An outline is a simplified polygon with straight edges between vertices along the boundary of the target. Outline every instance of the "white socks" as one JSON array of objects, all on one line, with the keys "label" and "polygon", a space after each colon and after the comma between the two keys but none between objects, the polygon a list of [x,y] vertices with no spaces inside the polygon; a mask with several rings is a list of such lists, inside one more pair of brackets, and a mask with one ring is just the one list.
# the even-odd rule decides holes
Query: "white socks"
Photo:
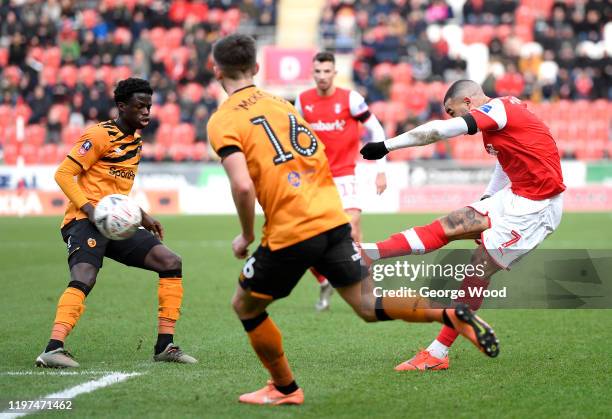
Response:
[{"label": "white socks", "polygon": [[426,350],[433,356],[437,358],[442,359],[446,357],[447,356],[450,348],[441,343],[437,340],[434,340],[429,346]]}]

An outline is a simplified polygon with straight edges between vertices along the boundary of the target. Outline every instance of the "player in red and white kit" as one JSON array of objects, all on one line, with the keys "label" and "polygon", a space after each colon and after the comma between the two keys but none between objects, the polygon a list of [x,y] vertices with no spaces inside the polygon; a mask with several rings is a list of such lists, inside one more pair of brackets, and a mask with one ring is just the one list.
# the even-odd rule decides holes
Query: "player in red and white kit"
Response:
[{"label": "player in red and white kit", "polygon": [[[296,98],[295,106],[324,144],[331,171],[342,201],[344,209],[350,218],[353,239],[357,242],[361,242],[361,232],[360,219],[362,208],[360,196],[360,187],[357,183],[355,175],[356,161],[360,144],[360,122],[369,131],[372,141],[385,141],[385,133],[381,124],[370,111],[364,99],[358,92],[334,86],[334,79],[337,73],[334,54],[327,52],[320,52],[313,58],[313,77],[317,87],[303,92]],[[313,270],[313,273],[321,285],[320,298],[316,305],[318,311],[329,308],[329,298],[333,290],[327,279]],[[378,163],[378,171],[375,182],[377,193],[382,194],[386,188],[385,159],[380,159]]]},{"label": "player in red and white kit", "polygon": [[[360,153],[367,159],[377,159],[396,149],[430,144],[439,140],[481,131],[485,150],[499,159],[493,176],[481,200],[439,219],[428,225],[409,229],[380,242],[361,245],[365,254],[372,259],[431,252],[454,240],[479,239],[481,244],[472,257],[471,265],[485,264],[485,275],[465,278],[460,289],[478,288],[487,289],[491,275],[501,269],[509,269],[511,264],[536,247],[559,226],[562,215],[562,193],[565,189],[557,146],[546,125],[527,109],[526,105],[514,97],[488,98],[478,84],[469,80],[460,80],[451,85],[444,98],[444,106],[451,119],[431,121],[381,144],[365,144]],[[397,366],[395,370],[440,370],[449,368],[448,352],[457,335],[453,330],[443,327],[438,336],[429,347],[411,359]],[[474,311],[482,305],[482,298],[467,298],[457,300],[468,304]]]}]

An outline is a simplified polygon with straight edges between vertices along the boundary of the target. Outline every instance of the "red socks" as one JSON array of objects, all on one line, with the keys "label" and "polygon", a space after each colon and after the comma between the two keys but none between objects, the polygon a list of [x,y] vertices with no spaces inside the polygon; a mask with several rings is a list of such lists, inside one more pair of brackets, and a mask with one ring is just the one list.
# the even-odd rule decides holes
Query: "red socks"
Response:
[{"label": "red socks", "polygon": [[311,273],[313,274],[320,285],[323,285],[327,283],[327,280],[325,276],[320,273],[315,269],[314,268],[310,268]]},{"label": "red socks", "polygon": [[446,245],[449,241],[439,220],[425,226],[412,228],[393,235],[388,239],[377,243],[379,258],[387,258],[412,254],[424,254],[438,249]]}]

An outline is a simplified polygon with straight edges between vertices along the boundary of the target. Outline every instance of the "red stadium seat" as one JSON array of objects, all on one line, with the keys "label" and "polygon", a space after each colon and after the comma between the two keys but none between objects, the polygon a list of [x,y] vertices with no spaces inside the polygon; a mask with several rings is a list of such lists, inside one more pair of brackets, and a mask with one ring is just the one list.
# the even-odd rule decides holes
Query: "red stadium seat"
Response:
[{"label": "red stadium seat", "polygon": [[165,37],[165,42],[166,40],[165,46],[172,49],[180,47],[182,44],[184,36],[184,30],[179,27],[173,27],[167,31]]},{"label": "red stadium seat", "polygon": [[25,143],[34,145],[38,146],[42,145],[45,141],[46,135],[46,128],[41,125],[35,124],[33,125],[28,125],[25,129]]},{"label": "red stadium seat", "polygon": [[174,138],[175,132],[174,132],[176,125],[167,123],[160,118],[161,124],[158,129],[156,133],[155,138],[156,143],[161,145],[168,146],[174,143]]},{"label": "red stadium seat", "polygon": [[183,144],[174,144],[169,147],[167,151],[170,157],[173,161],[177,162],[181,162],[186,160],[189,156],[188,147]]},{"label": "red stadium seat", "polygon": [[74,145],[82,134],[83,131],[82,127],[76,126],[65,126],[62,131],[62,142],[67,145]]},{"label": "red stadium seat", "polygon": [[32,112],[31,108],[25,103],[21,103],[17,105],[16,105],[14,109],[13,114],[15,118],[21,117],[24,119],[25,123],[27,123],[31,116]]},{"label": "red stadium seat", "polygon": [[166,29],[162,27],[154,27],[149,32],[149,37],[151,42],[156,49],[164,48],[166,45]]},{"label": "red stadium seat", "polygon": [[54,116],[55,117],[60,121],[62,125],[66,125],[68,122],[70,111],[70,110],[67,105],[61,104],[56,104],[51,107],[49,114]]},{"label": "red stadium seat", "polygon": [[132,35],[129,29],[124,27],[117,27],[113,33],[113,42],[118,45],[123,44],[128,44],[130,43],[132,39]]},{"label": "red stadium seat", "polygon": [[78,81],[87,87],[91,87],[95,83],[96,77],[96,68],[90,65],[86,65],[78,68]]},{"label": "red stadium seat", "polygon": [[5,127],[13,123],[13,120],[12,109],[9,105],[1,104],[0,105],[0,127]]},{"label": "red stadium seat", "polygon": [[177,125],[180,121],[180,108],[177,104],[173,103],[168,103],[164,105],[159,109],[158,114],[159,119],[162,124]]},{"label": "red stadium seat", "polygon": [[8,165],[14,165],[17,163],[18,153],[18,148],[16,144],[5,144],[4,148],[3,149],[4,159],[4,163]]},{"label": "red stadium seat", "polygon": [[73,146],[74,146],[74,141],[73,143],[69,143],[63,144],[65,143],[57,144],[56,147],[56,161],[59,162],[63,161],[70,152]]},{"label": "red stadium seat", "polygon": [[202,142],[198,142],[194,144],[192,152],[192,160],[199,161],[205,161],[209,160],[209,156],[208,145]]},{"label": "red stadium seat", "polygon": [[38,150],[38,160],[40,164],[54,164],[58,162],[58,146],[54,144],[43,144]]},{"label": "red stadium seat", "polygon": [[409,95],[405,98],[403,102],[407,109],[414,115],[419,115],[423,113],[427,110],[428,106],[428,101],[426,95],[422,93],[413,92],[413,93]]},{"label": "red stadium seat", "polygon": [[392,102],[387,105],[386,112],[386,117],[387,121],[396,122],[394,123],[399,123],[407,119],[409,113],[407,107],[403,103],[399,102]]},{"label": "red stadium seat", "polygon": [[195,129],[192,124],[186,123],[181,123],[176,127],[174,132],[175,144],[193,144],[195,141]]},{"label": "red stadium seat", "polygon": [[190,99],[190,101],[195,103],[199,102],[202,98],[204,93],[204,88],[201,84],[197,83],[188,83],[184,88],[182,94]]},{"label": "red stadium seat", "polygon": [[10,81],[10,83],[17,86],[21,78],[22,72],[19,67],[15,66],[9,66],[4,69],[3,76],[6,80]]},{"label": "red stadium seat", "polygon": [[386,78],[391,78],[393,73],[393,69],[394,67],[392,64],[388,63],[381,63],[376,65],[373,69],[373,75],[374,79],[379,80]]},{"label": "red stadium seat", "polygon": [[58,70],[56,68],[50,67],[43,67],[42,72],[42,78],[41,76],[43,82],[48,85],[51,86],[55,85],[57,81]]},{"label": "red stadium seat", "polygon": [[59,71],[59,75],[62,81],[70,88],[74,88],[76,85],[78,77],[78,71],[76,67],[72,65],[66,65],[61,67]]},{"label": "red stadium seat", "polygon": [[30,165],[39,163],[39,150],[38,146],[30,144],[23,144],[21,147],[21,153],[20,153],[24,160],[24,163]]},{"label": "red stadium seat", "polygon": [[42,62],[45,67],[49,67],[54,69],[58,69],[61,64],[61,51],[59,47],[50,47],[45,49]]},{"label": "red stadium seat", "polygon": [[208,7],[207,2],[192,2],[189,8],[188,14],[189,18],[195,19],[199,22],[206,22],[208,18]]},{"label": "red stadium seat", "polygon": [[98,20],[98,16],[97,12],[93,9],[86,9],[82,11],[82,20],[83,26],[87,29],[91,30],[97,24]]},{"label": "red stadium seat", "polygon": [[413,76],[412,66],[407,63],[400,63],[395,65],[393,69],[392,76],[394,83],[401,83],[406,85],[410,85],[413,81],[412,74]]},{"label": "red stadium seat", "polygon": [[113,75],[113,80],[112,85],[115,85],[118,81],[123,80],[128,78],[132,76],[132,71],[130,67],[126,66],[119,66],[114,68]]},{"label": "red stadium seat", "polygon": [[511,35],[513,30],[511,25],[498,25],[495,29],[495,36],[501,40],[503,42]]},{"label": "red stadium seat", "polygon": [[9,52],[7,48],[0,48],[0,67],[4,67],[8,65]]},{"label": "red stadium seat", "polygon": [[399,103],[404,103],[407,99],[412,93],[412,89],[410,85],[403,84],[399,83],[395,83],[391,86],[390,93],[390,97],[391,101]]},{"label": "red stadium seat", "polygon": [[5,125],[3,132],[3,138],[1,142],[6,145],[9,144],[16,144],[17,142],[17,132],[15,124],[11,124],[6,126]]},{"label": "red stadium seat", "polygon": [[216,8],[208,11],[208,22],[212,24],[220,24],[222,21],[224,17],[224,13],[222,9]]},{"label": "red stadium seat", "polygon": [[370,104],[369,107],[370,111],[382,122],[386,121],[387,114],[386,113],[387,103],[382,101],[378,101]]},{"label": "red stadium seat", "polygon": [[115,78],[115,68],[109,65],[105,65],[98,68],[96,74],[96,79],[104,83],[108,86],[113,86]]}]

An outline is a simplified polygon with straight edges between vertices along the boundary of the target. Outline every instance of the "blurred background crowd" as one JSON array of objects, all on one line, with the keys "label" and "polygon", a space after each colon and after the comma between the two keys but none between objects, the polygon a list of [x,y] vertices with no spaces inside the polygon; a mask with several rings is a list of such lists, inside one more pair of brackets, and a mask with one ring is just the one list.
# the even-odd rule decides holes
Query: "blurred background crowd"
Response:
[{"label": "blurred background crowd", "polygon": [[[611,156],[609,143],[611,83],[612,6],[608,0],[580,0],[557,2],[550,0],[330,0],[322,8],[319,29],[321,48],[354,55],[353,81],[384,124],[388,135],[398,134],[427,119],[443,116],[439,100],[451,81],[479,74],[488,96],[512,95],[531,101],[536,112],[549,124],[566,158],[598,159]],[[0,0],[0,144],[4,162],[11,164],[17,158],[15,117],[24,116],[27,142],[21,150],[27,163],[54,163],[59,160],[86,125],[117,115],[111,95],[116,81],[131,76],[149,79],[154,90],[155,110],[151,124],[142,133],[149,145],[142,156],[150,160],[208,160],[206,122],[217,106],[220,90],[212,80],[210,55],[212,43],[223,34],[239,31],[270,42],[274,37],[278,11],[277,0],[101,0]],[[443,143],[436,148],[397,154],[397,158],[467,158],[482,150],[471,141],[451,148]]]}]

